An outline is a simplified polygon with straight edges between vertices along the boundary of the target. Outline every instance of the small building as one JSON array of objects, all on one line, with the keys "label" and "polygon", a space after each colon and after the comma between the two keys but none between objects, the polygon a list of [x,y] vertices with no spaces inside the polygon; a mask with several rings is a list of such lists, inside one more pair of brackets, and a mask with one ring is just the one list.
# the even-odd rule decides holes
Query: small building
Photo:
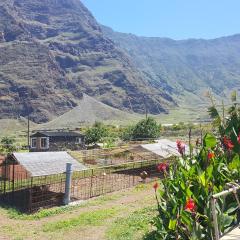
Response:
[{"label": "small building", "polygon": [[[72,163],[72,171],[79,171],[86,170],[87,167],[80,163],[69,154],[66,152],[27,152],[23,153],[14,153],[8,156],[7,160],[8,162],[7,166],[11,168],[7,171],[8,176],[6,177],[9,179],[22,179],[32,177],[47,176],[55,174],[60,174],[66,172],[66,163]],[[14,171],[10,169],[14,167]],[[14,173],[14,177],[12,176]]]},{"label": "small building", "polygon": [[67,163],[72,163],[72,171],[81,173],[84,170],[89,169],[66,152],[26,152],[24,153],[14,153],[8,156],[0,166],[1,169],[0,174],[1,191],[0,192],[0,203],[9,204],[7,205],[13,206],[24,212],[35,212],[42,208],[45,208],[62,205],[64,197],[66,172],[66,167]]},{"label": "small building", "polygon": [[[173,157],[173,156],[180,157],[181,155],[178,151],[176,142],[166,139],[159,139],[161,140],[156,140],[154,143],[150,144],[145,144],[141,145],[141,147],[150,152],[159,156],[164,159],[167,159]],[[189,154],[189,148],[186,144],[185,146],[185,150],[186,154]]]},{"label": "small building", "polygon": [[56,131],[39,131],[37,132],[36,132],[30,136],[30,151],[33,152],[38,152],[57,151],[76,150],[80,150],[85,149],[85,135],[76,132]]},{"label": "small building", "polygon": [[88,169],[84,165],[80,163],[70,155],[66,152],[27,152],[23,153],[13,153],[6,158],[0,165],[0,176],[9,180],[13,180],[20,181],[20,180],[38,176],[44,176],[64,173],[66,170],[66,164],[71,162],[73,171],[80,171]]}]

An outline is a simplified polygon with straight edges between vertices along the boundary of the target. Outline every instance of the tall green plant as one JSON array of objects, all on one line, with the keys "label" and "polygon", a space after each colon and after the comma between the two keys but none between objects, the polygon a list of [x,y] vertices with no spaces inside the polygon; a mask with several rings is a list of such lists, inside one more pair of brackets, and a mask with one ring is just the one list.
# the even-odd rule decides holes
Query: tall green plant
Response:
[{"label": "tall green plant", "polygon": [[[212,239],[212,219],[210,209],[210,202],[211,196],[215,193],[221,192],[225,188],[227,183],[235,181],[239,179],[240,165],[240,159],[239,155],[240,143],[239,133],[240,127],[240,118],[239,109],[236,103],[234,102],[227,115],[218,113],[219,112],[214,104],[209,110],[214,121],[214,125],[218,127],[218,132],[215,137],[211,132],[205,135],[201,148],[193,158],[182,154],[182,157],[177,159],[174,164],[166,168],[158,167],[158,169],[164,173],[164,179],[161,180],[158,190],[155,185],[159,214],[154,223],[157,229],[156,233],[157,239],[169,240],[172,239],[195,240],[201,239],[206,240]],[[221,231],[225,231],[237,220],[236,211],[236,204],[234,205],[231,198],[218,202],[217,207],[219,215],[218,217]],[[178,147],[183,149],[183,144],[178,143]],[[178,151],[183,153],[182,149]]]}]

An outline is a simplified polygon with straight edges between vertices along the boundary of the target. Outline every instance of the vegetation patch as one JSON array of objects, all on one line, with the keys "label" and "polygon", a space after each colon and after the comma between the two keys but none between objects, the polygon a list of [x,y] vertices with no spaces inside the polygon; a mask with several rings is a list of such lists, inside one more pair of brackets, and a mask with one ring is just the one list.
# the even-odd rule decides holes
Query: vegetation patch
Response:
[{"label": "vegetation patch", "polygon": [[[218,235],[218,231],[213,226],[213,212],[215,211],[218,224],[219,231],[224,234],[239,224],[240,220],[238,210],[238,196],[237,191],[233,194],[229,192],[229,196],[215,197],[212,196],[231,187],[239,187],[240,171],[240,113],[239,104],[238,106],[235,92],[232,96],[233,105],[225,112],[223,104],[222,111],[218,109],[211,95],[212,106],[208,109],[213,122],[213,133],[206,133],[203,139],[197,139],[196,144],[191,146],[189,154],[185,152],[185,144],[178,139],[177,144],[178,151],[181,156],[174,164],[159,163],[157,166],[158,171],[163,173],[164,178],[158,183],[157,181],[154,185],[158,209],[158,215],[154,222],[156,230],[156,239],[161,239],[204,240],[215,239],[214,235]],[[211,200],[214,201],[215,206],[211,206]]]},{"label": "vegetation patch", "polygon": [[76,205],[74,206],[68,206],[58,207],[50,209],[44,209],[34,214],[29,215],[21,212],[14,208],[7,208],[7,212],[8,216],[12,219],[25,220],[37,220],[48,217],[60,214],[67,212],[69,212],[78,208],[83,205]]},{"label": "vegetation patch", "polygon": [[65,220],[62,220],[50,223],[47,223],[43,225],[43,231],[46,232],[54,232],[62,229],[66,230],[74,227],[87,226],[99,226],[103,224],[104,220],[105,220],[112,217],[118,213],[118,209],[116,208],[111,208],[107,209],[103,209],[90,212],[86,212],[82,213],[76,217]]},{"label": "vegetation patch", "polygon": [[49,209],[43,209],[31,215],[23,213],[18,210],[14,208],[8,207],[3,207],[1,208],[5,209],[9,218],[19,220],[39,220],[45,218],[62,214],[66,213],[70,213],[80,208],[94,206],[100,205],[106,203],[104,202],[113,201],[119,199],[120,196],[121,198],[121,194],[117,193],[119,194],[110,195],[106,195],[102,196],[83,202],[80,204],[72,206],[65,206],[57,207]]},{"label": "vegetation patch", "polygon": [[106,234],[106,238],[110,240],[132,240],[143,239],[145,235],[147,235],[151,230],[151,224],[150,224],[154,217],[157,213],[157,211],[155,207],[149,207],[134,212],[127,217],[119,218],[109,227]]}]

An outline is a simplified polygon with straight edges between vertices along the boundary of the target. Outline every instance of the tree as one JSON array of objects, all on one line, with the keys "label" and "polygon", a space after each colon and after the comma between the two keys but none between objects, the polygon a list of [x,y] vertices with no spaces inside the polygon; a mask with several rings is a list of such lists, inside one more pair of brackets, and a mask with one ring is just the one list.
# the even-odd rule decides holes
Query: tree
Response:
[{"label": "tree", "polygon": [[148,117],[147,119],[142,120],[137,123],[132,132],[132,135],[133,139],[145,139],[156,138],[160,136],[160,133],[161,125],[156,122],[152,117]]},{"label": "tree", "polygon": [[129,140],[133,139],[133,133],[135,126],[130,126],[126,128],[122,131],[122,132],[121,136],[120,136],[123,141],[131,141]]},{"label": "tree", "polygon": [[108,130],[102,123],[96,122],[93,127],[88,129],[86,132],[86,143],[89,144],[94,144],[103,140],[103,138],[108,136]]},{"label": "tree", "polygon": [[3,137],[0,143],[0,152],[5,153],[10,153],[16,150],[16,146],[14,146],[15,140],[13,138],[7,137]]}]

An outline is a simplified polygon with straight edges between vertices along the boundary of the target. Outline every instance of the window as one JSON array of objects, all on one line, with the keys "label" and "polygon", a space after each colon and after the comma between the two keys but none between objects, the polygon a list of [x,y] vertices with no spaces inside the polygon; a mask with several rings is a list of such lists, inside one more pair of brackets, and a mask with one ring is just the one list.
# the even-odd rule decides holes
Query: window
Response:
[{"label": "window", "polygon": [[79,137],[77,137],[76,140],[76,144],[81,144],[82,143],[82,139]]},{"label": "window", "polygon": [[36,148],[37,146],[37,139],[36,138],[32,138],[31,141],[31,148]]},{"label": "window", "polygon": [[47,149],[48,147],[48,138],[41,138],[40,141],[40,147],[43,149]]}]

